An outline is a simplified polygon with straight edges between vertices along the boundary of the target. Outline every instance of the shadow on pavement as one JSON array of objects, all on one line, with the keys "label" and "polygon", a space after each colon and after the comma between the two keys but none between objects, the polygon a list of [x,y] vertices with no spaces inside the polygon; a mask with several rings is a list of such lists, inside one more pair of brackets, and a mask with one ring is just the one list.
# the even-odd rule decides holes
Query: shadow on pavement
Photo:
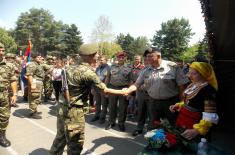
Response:
[{"label": "shadow on pavement", "polygon": [[11,114],[14,114],[12,115],[20,118],[23,118],[28,117],[29,113],[30,115],[30,110],[28,109],[17,109]]},{"label": "shadow on pavement", "polygon": [[133,147],[134,148],[135,146],[135,149],[133,149],[131,148],[132,146],[129,145],[125,148],[127,149],[122,149],[120,152],[120,147],[122,148],[126,146],[122,146],[127,144],[127,138],[122,138],[114,137],[108,136],[110,137],[103,137],[95,140],[91,142],[94,143],[94,146],[90,149],[83,153],[82,155],[88,155],[95,151],[97,148],[104,144],[109,146],[114,149],[112,149],[107,151],[107,152],[101,154],[104,155],[120,155],[120,153],[124,155],[128,154],[131,155],[137,154],[143,150],[143,147],[139,146],[138,145],[138,149],[134,144]]},{"label": "shadow on pavement", "polygon": [[56,117],[57,115],[57,105],[53,105],[49,107],[49,110],[48,114],[49,114]]},{"label": "shadow on pavement", "polygon": [[48,150],[43,148],[39,148],[35,150],[28,154],[31,155],[48,155]]}]

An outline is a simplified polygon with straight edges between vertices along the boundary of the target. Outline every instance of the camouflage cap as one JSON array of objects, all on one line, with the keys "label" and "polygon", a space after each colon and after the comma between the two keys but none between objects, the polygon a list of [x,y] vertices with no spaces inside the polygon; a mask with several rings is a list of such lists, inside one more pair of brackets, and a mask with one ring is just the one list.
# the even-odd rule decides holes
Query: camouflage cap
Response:
[{"label": "camouflage cap", "polygon": [[94,44],[95,45],[91,45],[85,44],[81,46],[79,50],[79,55],[92,55],[96,53],[97,53],[98,50],[98,46]]},{"label": "camouflage cap", "polygon": [[16,56],[16,54],[10,53],[6,53],[5,56],[5,58],[15,58]]},{"label": "camouflage cap", "polygon": [[4,44],[0,42],[0,48],[5,48]]},{"label": "camouflage cap", "polygon": [[31,54],[30,52],[30,56],[33,58],[36,58],[37,56],[41,56],[41,54],[37,52],[33,52]]},{"label": "camouflage cap", "polygon": [[46,58],[46,60],[51,60],[49,59],[53,60],[53,56],[49,55],[47,55]]}]

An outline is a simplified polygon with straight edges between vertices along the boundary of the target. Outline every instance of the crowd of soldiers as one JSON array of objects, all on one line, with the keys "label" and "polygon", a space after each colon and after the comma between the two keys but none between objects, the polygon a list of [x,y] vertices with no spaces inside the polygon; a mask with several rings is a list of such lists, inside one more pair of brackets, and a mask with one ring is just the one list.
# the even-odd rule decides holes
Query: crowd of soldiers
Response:
[{"label": "crowd of soldiers", "polygon": [[[45,62],[43,57],[37,53],[31,53],[32,61],[26,65],[26,72],[25,77],[27,81],[27,86],[24,90],[24,99],[28,101],[30,110],[29,117],[35,119],[41,119],[41,112],[38,111],[38,105],[42,103],[42,92],[44,92],[44,101],[53,100],[51,97],[53,92],[52,77],[52,71],[56,63],[61,62],[61,90],[57,91],[62,94],[55,99],[58,104],[57,125],[57,133],[50,151],[50,155],[57,155],[62,154],[66,143],[68,148],[67,150],[68,154],[78,154],[82,151],[84,140],[84,128],[85,122],[83,109],[90,93],[94,94],[96,110],[91,122],[99,121],[100,124],[107,122],[105,129],[108,130],[115,127],[117,117],[119,130],[125,132],[125,122],[128,113],[136,114],[137,120],[137,126],[135,131],[133,131],[133,137],[142,133],[146,122],[148,125],[148,130],[155,129],[155,122],[161,118],[166,117],[173,123],[176,118],[175,114],[169,112],[168,107],[180,101],[183,90],[189,81],[180,65],[173,62],[162,59],[160,50],[153,48],[148,48],[143,54],[144,63],[142,64],[140,55],[135,55],[133,64],[127,63],[127,54],[124,52],[117,52],[115,61],[110,65],[105,56],[101,56],[97,57],[96,49],[89,49],[84,47],[79,50],[79,60],[65,61],[48,55]],[[5,134],[10,115],[10,106],[17,106],[16,102],[17,92],[17,85],[22,65],[15,55],[11,54],[4,54],[5,49],[3,44],[0,43],[0,104],[0,145],[5,147],[10,146],[10,141],[6,139]],[[108,112],[109,117],[105,118]]]}]

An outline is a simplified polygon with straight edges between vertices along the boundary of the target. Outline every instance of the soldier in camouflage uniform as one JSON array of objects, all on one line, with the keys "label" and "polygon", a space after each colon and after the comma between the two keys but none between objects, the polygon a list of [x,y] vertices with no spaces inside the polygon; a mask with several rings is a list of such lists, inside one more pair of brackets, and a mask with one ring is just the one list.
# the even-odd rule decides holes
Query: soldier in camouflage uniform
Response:
[{"label": "soldier in camouflage uniform", "polygon": [[67,76],[67,80],[64,75],[62,78],[62,86],[64,89],[66,88],[65,83],[67,82],[69,98],[66,90],[60,95],[57,118],[57,133],[52,146],[49,153],[51,155],[62,155],[65,146],[67,143],[67,155],[79,155],[83,149],[84,139],[84,129],[85,123],[84,112],[83,107],[84,109],[84,103],[88,100],[88,96],[90,92],[92,87],[99,89],[108,93],[121,93],[124,91],[119,91],[106,88],[105,84],[101,82],[99,78],[90,66],[96,62],[96,50],[87,48],[84,44],[80,49],[80,55],[83,62],[76,66],[70,66],[66,69],[65,74]]},{"label": "soldier in camouflage uniform", "polygon": [[7,63],[5,59],[3,59],[4,51],[5,51],[4,46],[1,42],[0,44],[0,145],[4,147],[6,147],[10,146],[11,143],[10,142],[7,138],[6,140],[6,134],[5,134],[7,126],[8,126],[10,115],[10,105],[8,97],[9,96],[8,91],[8,86],[11,85],[11,90],[12,88],[13,95],[11,98],[11,103],[15,103],[16,102],[17,94],[17,79],[14,74],[14,67],[12,64],[8,63]]},{"label": "soldier in camouflage uniform", "polygon": [[47,102],[48,100],[52,100],[51,97],[53,90],[53,86],[52,82],[51,73],[52,70],[54,65],[54,61],[52,56],[47,56],[46,59],[46,63],[41,64],[42,68],[43,67],[45,74],[44,80],[43,81],[44,91],[45,99],[44,97],[44,102]]},{"label": "soldier in camouflage uniform", "polygon": [[39,119],[41,118],[40,114],[37,110],[37,107],[40,103],[41,105],[41,98],[43,83],[43,79],[45,75],[42,67],[40,64],[41,60],[40,59],[41,56],[35,53],[32,53],[31,56],[33,60],[27,65],[26,70],[26,75],[28,78],[28,89],[29,91],[28,96],[29,104],[29,108],[31,111],[30,115],[28,115],[32,118]]},{"label": "soldier in camouflage uniform", "polygon": [[[7,62],[13,64],[15,72],[15,75],[17,79],[19,79],[20,69],[21,71],[20,65],[16,63],[16,54],[10,53],[9,53],[5,54],[6,63]],[[10,85],[8,89],[9,95],[9,101],[13,95],[13,93],[11,88]],[[20,107],[15,103],[11,103],[11,106],[14,107]],[[18,80],[17,83],[18,85]]]}]

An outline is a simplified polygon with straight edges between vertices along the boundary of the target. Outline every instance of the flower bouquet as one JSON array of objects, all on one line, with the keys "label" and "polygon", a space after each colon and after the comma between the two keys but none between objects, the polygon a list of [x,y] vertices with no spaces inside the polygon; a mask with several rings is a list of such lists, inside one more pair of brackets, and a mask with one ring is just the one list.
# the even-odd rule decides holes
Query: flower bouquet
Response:
[{"label": "flower bouquet", "polygon": [[149,145],[147,146],[153,149],[163,150],[166,149],[170,148],[176,145],[176,137],[175,135],[165,131],[166,130],[160,129],[156,129],[152,130],[146,133],[144,137],[145,137],[145,138],[148,142]]},{"label": "flower bouquet", "polygon": [[166,151],[170,152],[168,151],[175,152],[173,151],[179,152],[181,152],[182,148],[184,151],[192,142],[182,137],[181,134],[184,130],[185,129],[177,128],[172,126],[167,119],[163,119],[159,122],[154,122],[154,125],[155,123],[157,129],[152,130],[146,133],[144,137],[148,142],[148,146],[145,148],[147,149],[161,151],[159,152]]}]

